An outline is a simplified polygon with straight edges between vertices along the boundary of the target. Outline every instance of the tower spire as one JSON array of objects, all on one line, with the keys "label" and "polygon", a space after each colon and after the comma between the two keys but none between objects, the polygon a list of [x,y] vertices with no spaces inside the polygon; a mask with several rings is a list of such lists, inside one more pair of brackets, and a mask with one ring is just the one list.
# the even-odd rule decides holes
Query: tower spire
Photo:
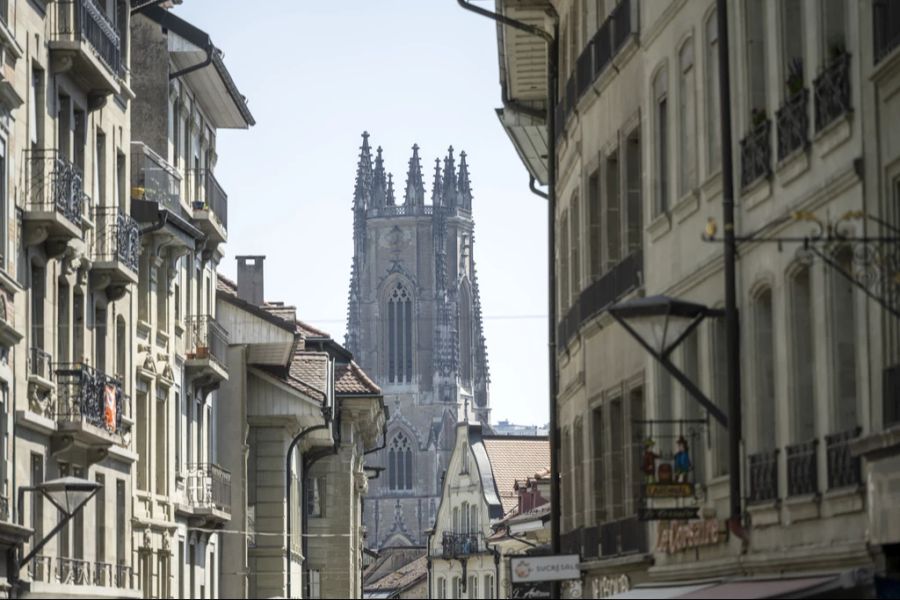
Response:
[{"label": "tower spire", "polygon": [[382,152],[382,148],[379,146],[376,151],[375,166],[373,175],[372,194],[372,204],[376,207],[384,206],[386,197],[386,180]]},{"label": "tower spire", "polygon": [[453,207],[457,205],[457,179],[455,161],[453,154],[453,148],[451,145],[448,150],[448,154],[444,161],[444,167],[442,191],[442,198],[445,205]]},{"label": "tower spire", "polygon": [[413,153],[409,161],[409,166],[407,175],[405,197],[404,201],[407,206],[412,205],[419,206],[424,205],[424,185],[419,155],[418,152],[419,146],[415,143],[412,147]]},{"label": "tower spire", "polygon": [[458,182],[458,191],[461,202],[463,208],[471,210],[472,197],[471,188],[465,151],[460,151],[460,162]]},{"label": "tower spire", "polygon": [[357,170],[354,194],[354,208],[366,208],[371,196],[372,170],[372,163],[371,150],[368,141],[369,135],[367,131],[362,132],[363,143],[360,148],[360,152]]},{"label": "tower spire", "polygon": [[435,157],[435,164],[434,177],[432,189],[432,196],[431,198],[433,206],[439,206],[442,204],[441,175],[440,159]]}]

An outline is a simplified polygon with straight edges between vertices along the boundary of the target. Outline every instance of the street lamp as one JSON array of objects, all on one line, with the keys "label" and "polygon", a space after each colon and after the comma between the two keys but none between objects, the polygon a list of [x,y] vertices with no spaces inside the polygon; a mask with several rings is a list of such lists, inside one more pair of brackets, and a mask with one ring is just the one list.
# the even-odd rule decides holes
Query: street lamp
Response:
[{"label": "street lamp", "polygon": [[21,570],[85,505],[103,486],[99,483],[76,477],[68,476],[44,482],[35,486],[23,486],[19,488],[19,515],[23,514],[24,493],[28,491],[37,492],[47,499],[63,513],[63,518],[43,539],[36,543],[30,552],[17,563],[13,576],[17,579]]},{"label": "street lamp", "polygon": [[729,424],[726,414],[707,397],[694,382],[672,363],[670,359],[671,354],[699,325],[706,317],[723,317],[725,312],[690,302],[661,295],[626,300],[608,308],[611,316],[677,380],[686,388],[691,395],[718,421],[725,427]]}]

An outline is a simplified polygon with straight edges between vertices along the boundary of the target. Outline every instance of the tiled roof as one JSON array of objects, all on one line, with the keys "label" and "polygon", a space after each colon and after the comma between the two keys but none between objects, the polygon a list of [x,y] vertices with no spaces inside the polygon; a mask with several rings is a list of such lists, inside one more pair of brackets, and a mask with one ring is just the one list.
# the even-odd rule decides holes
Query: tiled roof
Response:
[{"label": "tiled roof", "polygon": [[255,367],[278,379],[283,383],[307,395],[324,402],[326,398],[327,380],[327,365],[328,357],[326,353],[299,351],[295,352],[287,369],[265,365],[259,365]]},{"label": "tiled roof", "polygon": [[508,513],[518,506],[518,496],[515,490],[516,481],[535,476],[549,468],[550,460],[549,440],[545,437],[483,436],[483,443],[488,455],[504,513]]},{"label": "tiled roof", "polygon": [[337,394],[366,394],[381,395],[381,390],[366,374],[356,363],[351,361],[349,364],[337,364],[335,371],[335,390]]},{"label": "tiled roof", "polygon": [[404,590],[427,576],[427,557],[423,556],[399,568],[378,580],[365,586],[367,591],[375,591]]}]

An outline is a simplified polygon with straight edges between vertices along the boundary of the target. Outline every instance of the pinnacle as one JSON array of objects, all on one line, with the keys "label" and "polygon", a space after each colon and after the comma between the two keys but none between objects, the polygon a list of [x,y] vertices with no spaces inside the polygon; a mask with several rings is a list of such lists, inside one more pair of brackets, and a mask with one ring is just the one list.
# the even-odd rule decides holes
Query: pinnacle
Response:
[{"label": "pinnacle", "polygon": [[420,160],[418,152],[419,148],[417,144],[412,145],[413,154],[409,160],[409,166],[407,175],[405,196],[404,200],[406,205],[424,205],[424,185],[421,168]]},{"label": "pinnacle", "polygon": [[387,191],[386,204],[391,206],[395,205],[395,197],[392,178],[392,174],[388,172],[387,179]]}]

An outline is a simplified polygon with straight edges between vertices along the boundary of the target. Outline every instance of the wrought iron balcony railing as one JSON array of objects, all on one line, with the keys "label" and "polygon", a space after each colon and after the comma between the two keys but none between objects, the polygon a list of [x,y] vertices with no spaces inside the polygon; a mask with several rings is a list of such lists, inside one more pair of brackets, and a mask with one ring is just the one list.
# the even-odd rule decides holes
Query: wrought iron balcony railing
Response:
[{"label": "wrought iron balcony railing", "polygon": [[779,451],[777,449],[748,455],[750,487],[749,491],[748,502],[755,503],[778,500],[778,457]]},{"label": "wrought iron balcony railing", "polygon": [[54,557],[47,555],[37,555],[28,565],[28,574],[32,582],[47,584],[63,584],[75,586],[94,586],[124,590],[136,590],[134,574],[131,566],[123,564],[117,564],[62,557]]},{"label": "wrought iron balcony railing", "polygon": [[809,142],[808,90],[804,88],[787,99],[783,105],[776,113],[778,145],[778,161],[782,160],[797,150],[806,147]]},{"label": "wrought iron balcony railing", "polygon": [[137,273],[141,249],[139,224],[130,215],[122,213],[115,207],[98,207],[95,212],[96,220],[95,260],[106,262],[117,261],[122,263],[132,271]]},{"label": "wrought iron balcony railing", "polygon": [[53,381],[52,360],[52,355],[41,348],[31,347],[29,349],[27,366],[29,375],[33,375],[41,378],[47,381]]},{"label": "wrought iron balcony railing", "polygon": [[26,210],[42,212],[55,212],[65,217],[68,221],[77,226],[81,226],[85,207],[90,204],[90,199],[84,192],[84,178],[81,170],[65,158],[55,149],[26,150],[26,171],[24,184],[26,196],[25,201]]},{"label": "wrought iron balcony railing", "polygon": [[442,539],[442,556],[446,559],[461,557],[482,553],[487,551],[483,534],[480,532],[466,533],[444,532]]},{"label": "wrought iron balcony railing", "polygon": [[209,359],[215,361],[224,367],[226,363],[226,355],[228,343],[228,333],[211,315],[189,316],[187,320],[186,354],[188,359]]},{"label": "wrought iron balcony railing", "polygon": [[180,216],[185,216],[181,204],[181,177],[177,170],[143,142],[131,142],[131,181],[133,198],[155,202],[159,205]]},{"label": "wrought iron balcony railing", "polygon": [[874,60],[876,64],[882,60],[893,50],[900,45],[900,4],[893,0],[873,0],[873,26]]},{"label": "wrought iron balcony railing", "polygon": [[852,486],[859,486],[862,482],[860,458],[853,456],[850,450],[850,442],[859,436],[862,428],[856,427],[854,429],[825,436],[828,478],[828,488],[833,489]]},{"label": "wrought iron balcony railing", "polygon": [[58,39],[77,39],[87,41],[98,57],[115,76],[119,73],[121,59],[119,33],[116,26],[93,0],[56,0],[57,9],[55,34]]},{"label": "wrought iron balcony railing", "polygon": [[121,385],[119,381],[84,363],[57,363],[56,371],[58,400],[57,405],[58,417],[60,421],[84,422],[112,433],[122,433],[122,422],[124,399]]},{"label": "wrought iron balcony railing", "polygon": [[753,127],[746,137],[741,140],[741,176],[742,187],[746,187],[761,177],[769,177],[771,173],[771,150],[770,137],[771,121],[766,119]]},{"label": "wrought iron balcony railing", "polygon": [[851,111],[850,82],[850,55],[845,52],[834,59],[814,81],[815,107],[815,123],[816,131],[820,131],[835,120]]},{"label": "wrought iron balcony railing", "polygon": [[231,473],[216,464],[206,463],[195,463],[188,466],[186,481],[186,490],[188,501],[193,508],[212,508],[231,513]]},{"label": "wrought iron balcony railing", "polygon": [[788,496],[796,496],[814,494],[818,493],[817,458],[818,439],[793,445],[786,446]]}]

